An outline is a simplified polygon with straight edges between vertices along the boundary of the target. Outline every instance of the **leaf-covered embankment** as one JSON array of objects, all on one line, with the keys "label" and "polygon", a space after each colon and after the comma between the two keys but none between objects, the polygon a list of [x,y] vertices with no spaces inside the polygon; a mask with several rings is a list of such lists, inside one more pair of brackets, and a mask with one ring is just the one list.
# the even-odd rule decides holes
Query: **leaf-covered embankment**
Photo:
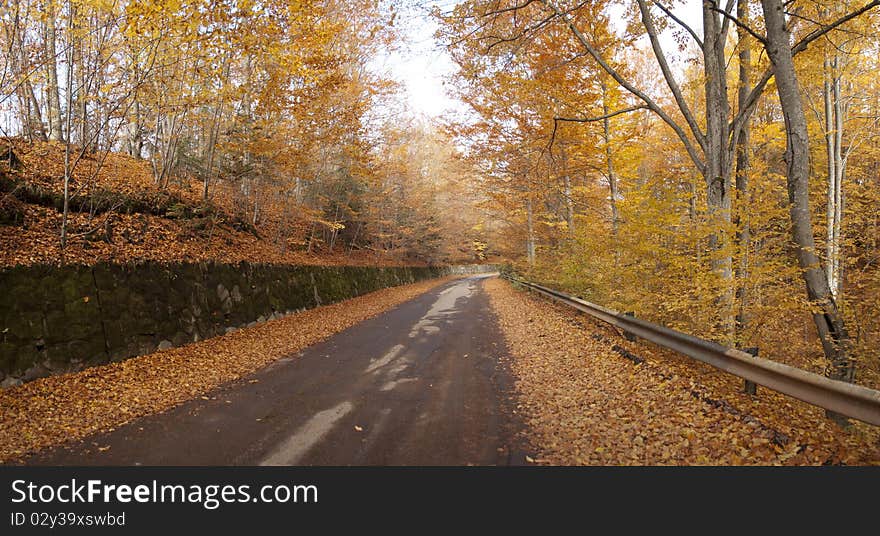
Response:
[{"label": "leaf-covered embankment", "polygon": [[872,464],[880,462],[880,429],[858,423],[844,431],[826,419],[820,409],[759,387],[757,398],[742,393],[742,381],[707,366],[645,344],[627,342],[615,332],[569,310],[512,288],[507,282],[495,279],[485,282],[512,356],[512,371],[516,379],[516,409],[527,426],[527,440],[536,453],[538,463],[573,465],[590,464],[619,465]]},{"label": "leaf-covered embankment", "polygon": [[306,236],[313,225],[311,212],[272,204],[267,200],[260,219],[247,217],[233,197],[234,189],[217,187],[208,202],[202,199],[201,182],[180,176],[163,187],[156,184],[147,161],[112,152],[84,158],[71,175],[66,247],[62,248],[60,241],[63,213],[64,145],[59,143],[32,143],[8,138],[0,140],[0,151],[4,146],[16,157],[16,166],[9,167],[7,160],[0,160],[0,267],[34,265],[158,262],[201,262],[387,266],[424,265],[423,260],[397,257],[370,248],[348,247],[326,248],[315,242],[310,246]]}]

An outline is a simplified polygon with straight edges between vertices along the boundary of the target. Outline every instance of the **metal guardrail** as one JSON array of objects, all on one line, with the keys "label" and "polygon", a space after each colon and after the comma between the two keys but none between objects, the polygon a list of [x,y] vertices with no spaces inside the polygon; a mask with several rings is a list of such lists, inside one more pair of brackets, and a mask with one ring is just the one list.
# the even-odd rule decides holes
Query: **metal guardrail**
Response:
[{"label": "metal guardrail", "polygon": [[697,338],[683,333],[602,307],[562,292],[506,275],[502,277],[617,327],[631,334],[666,348],[670,349],[754,383],[842,415],[880,426],[880,391],[831,379],[797,368],[754,356],[742,351]]}]

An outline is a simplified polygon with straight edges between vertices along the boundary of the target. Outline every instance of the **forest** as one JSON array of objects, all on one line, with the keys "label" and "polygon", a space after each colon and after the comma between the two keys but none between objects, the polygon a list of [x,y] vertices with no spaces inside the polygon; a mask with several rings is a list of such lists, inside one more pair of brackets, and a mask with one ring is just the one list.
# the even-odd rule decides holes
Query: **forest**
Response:
[{"label": "forest", "polygon": [[486,259],[486,220],[476,208],[483,198],[453,142],[436,127],[406,111],[394,82],[369,67],[376,54],[396,47],[395,14],[376,2],[311,1],[300,2],[198,1],[13,0],[0,6],[2,61],[0,89],[6,177],[0,200],[0,219],[13,226],[0,227],[3,264],[133,259],[175,260],[184,257],[320,263],[438,263]]},{"label": "forest", "polygon": [[512,1],[464,1],[442,15],[442,35],[459,67],[453,87],[477,116],[453,129],[487,183],[486,190],[505,220],[506,253],[523,273],[594,302],[729,346],[757,349],[762,355],[843,380],[878,386],[880,366],[880,231],[880,87],[878,83],[878,2],[743,0],[688,2],[637,0],[629,2]]},{"label": "forest", "polygon": [[880,99],[878,1],[780,0],[631,1],[491,0],[415,2],[435,20],[437,42],[457,66],[446,82],[462,109],[438,118],[418,118],[406,110],[395,81],[377,73],[370,62],[401,41],[396,18],[414,2],[315,0],[285,2],[245,0],[11,0],[0,6],[2,61],[0,81],[4,166],[0,180],[0,259],[5,265],[127,259],[224,258],[270,262],[397,263],[506,262],[513,270],[596,303],[730,346],[758,349],[762,356],[851,382],[880,387]]}]

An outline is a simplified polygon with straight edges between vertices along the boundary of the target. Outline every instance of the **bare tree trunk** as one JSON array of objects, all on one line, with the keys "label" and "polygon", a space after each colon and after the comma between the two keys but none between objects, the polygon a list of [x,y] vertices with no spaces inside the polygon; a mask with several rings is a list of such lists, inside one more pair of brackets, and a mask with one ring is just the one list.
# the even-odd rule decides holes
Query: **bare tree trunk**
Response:
[{"label": "bare tree trunk", "polygon": [[[43,125],[39,105],[35,97],[28,70],[28,58],[24,43],[25,28],[19,28],[17,15],[16,20],[11,29],[7,28],[7,38],[10,43],[10,64],[13,74],[22,78],[15,90],[19,103],[20,117],[23,133],[30,141],[47,139]],[[13,52],[13,45],[17,48]]]},{"label": "bare tree trunk", "polygon": [[157,165],[154,166],[154,173],[157,173],[156,180],[161,189],[167,188],[177,155],[176,154],[179,130],[179,114],[175,111],[170,119],[166,116],[163,125],[157,120],[157,125],[161,124],[161,129],[157,128],[156,138],[160,139],[164,136],[162,146],[157,155],[161,160],[161,166]]},{"label": "bare tree trunk", "polygon": [[825,271],[829,287],[836,298],[840,299],[842,287],[841,262],[842,239],[841,234],[842,223],[843,181],[845,174],[845,158],[843,152],[844,117],[846,113],[841,94],[841,75],[840,54],[836,51],[829,57],[826,52],[823,63],[823,91],[825,143],[827,167],[826,218],[826,254]]},{"label": "bare tree trunk", "polygon": [[610,192],[610,202],[612,229],[615,251],[615,260],[618,256],[619,213],[617,205],[618,193],[618,185],[611,147],[610,126],[608,95],[607,85],[604,79],[600,79],[600,85],[602,93],[603,121],[603,134],[605,147],[606,169]]},{"label": "bare tree trunk", "polygon": [[208,142],[208,155],[206,168],[203,187],[203,201],[207,202],[209,198],[209,187],[212,176],[214,160],[216,151],[216,145],[219,137],[220,123],[224,101],[221,99],[219,106],[215,109],[210,127]]},{"label": "bare tree trunk", "polygon": [[252,223],[255,227],[258,224],[260,211],[260,203],[259,205],[261,187],[260,186],[261,182],[261,177],[265,168],[265,162],[263,162],[264,157],[259,157],[258,161],[260,166],[259,170],[253,180],[253,185],[252,189],[253,195],[253,214]]},{"label": "bare tree trunk", "polygon": [[314,239],[314,234],[316,227],[316,222],[312,222],[312,225],[309,232],[309,238],[307,244],[307,253],[311,255]]},{"label": "bare tree trunk", "polygon": [[834,182],[834,223],[832,236],[833,242],[832,273],[830,288],[836,299],[840,299],[842,284],[841,269],[841,250],[842,246],[841,239],[843,197],[843,183],[845,168],[845,162],[843,155],[844,110],[841,93],[841,71],[839,55],[835,54],[833,63],[834,73],[832,87],[834,118],[834,135],[835,139],[834,150],[835,168],[836,176]]},{"label": "bare tree trunk", "polygon": [[732,285],[732,260],[728,246],[728,225],[731,221],[731,166],[728,160],[728,132],[727,123],[730,110],[728,94],[723,35],[719,16],[712,8],[712,2],[703,2],[704,38],[703,49],[704,63],[706,114],[705,168],[704,177],[707,188],[707,204],[708,214],[713,223],[714,232],[709,237],[710,247],[713,253],[712,268],[721,277],[720,302],[722,330],[732,341],[735,327],[734,300],[734,289]]},{"label": "bare tree trunk", "polygon": [[[87,149],[89,141],[88,100],[88,88],[86,72],[86,64],[84,39],[77,38],[75,43],[73,43],[73,56],[72,63],[68,64],[68,68],[75,73],[77,81],[77,93],[76,97],[77,117],[79,132],[79,141],[83,149]],[[80,31],[79,27],[73,30]]]},{"label": "bare tree trunk", "polygon": [[[130,108],[126,138],[127,151],[129,155],[138,158],[142,158],[143,142],[143,120],[140,99],[137,89],[132,93],[132,103]],[[141,83],[143,79],[141,72],[139,52],[134,48],[130,50],[131,62],[131,71],[133,75],[133,79]]]},{"label": "bare tree trunk", "polygon": [[334,225],[337,223],[339,215],[339,205],[337,202],[336,206],[333,220],[334,226],[331,231],[329,242],[328,253],[332,253],[336,240],[338,236],[338,228]]},{"label": "bare tree trunk", "polygon": [[42,115],[39,104],[34,92],[33,86],[29,79],[23,83],[22,87],[25,92],[25,98],[27,102],[28,110],[28,115],[30,122],[29,129],[31,138],[43,141],[48,140],[42,119]]},{"label": "bare tree trunk", "polygon": [[302,180],[298,175],[295,179],[294,194],[294,199],[297,204],[302,204],[303,200],[303,193]]},{"label": "bare tree trunk", "polygon": [[71,174],[71,167],[70,158],[72,139],[72,116],[73,74],[70,69],[73,59],[73,47],[74,33],[73,22],[74,16],[72,2],[68,0],[68,13],[67,36],[68,41],[67,52],[67,60],[68,70],[66,78],[67,85],[66,92],[66,130],[67,134],[65,144],[64,167],[63,204],[63,211],[60,241],[62,252],[66,246],[67,238],[67,224],[69,213],[69,190]]},{"label": "bare tree trunk", "polygon": [[353,237],[349,244],[349,248],[348,255],[350,257],[356,244],[356,241],[363,225],[360,221],[357,226]]},{"label": "bare tree trunk", "polygon": [[824,132],[827,166],[826,228],[826,259],[825,270],[829,288],[834,292],[834,227],[836,211],[835,205],[836,199],[836,151],[835,147],[836,139],[834,131],[834,108],[832,90],[832,80],[834,76],[831,66],[831,62],[826,52],[823,62],[823,92],[824,114]]},{"label": "bare tree trunk", "polygon": [[141,158],[143,146],[142,125],[141,109],[139,99],[135,95],[132,107],[128,136],[129,144],[129,154],[136,158]]},{"label": "bare tree trunk", "polygon": [[535,261],[536,252],[533,219],[533,203],[530,193],[527,199],[527,241],[526,245],[528,261],[530,265],[534,265]]},{"label": "bare tree trunk", "polygon": [[[748,324],[748,301],[747,282],[749,270],[749,258],[751,243],[750,224],[751,194],[749,188],[750,157],[749,153],[750,139],[750,120],[747,119],[743,124],[736,146],[736,193],[737,199],[736,240],[740,257],[736,269],[736,297],[737,309],[735,342],[740,346],[742,335]],[[738,27],[739,53],[738,108],[743,109],[748,98],[751,86],[751,39],[747,31]],[[737,18],[744,24],[749,24],[748,0],[737,0]]]},{"label": "bare tree trunk", "polygon": [[854,367],[849,355],[851,343],[842,317],[829,286],[827,277],[815,252],[815,241],[812,232],[808,185],[809,177],[809,144],[807,124],[792,55],[790,32],[786,25],[783,0],[761,0],[767,31],[767,51],[774,69],[776,84],[785,124],[787,137],[787,147],[785,155],[793,239],[797,246],[797,256],[808,295],[814,307],[813,319],[829,365],[827,374],[831,378],[849,382],[853,381]]},{"label": "bare tree trunk", "polygon": [[571,179],[567,165],[567,157],[564,149],[564,145],[561,145],[562,149],[562,167],[563,179],[564,199],[566,212],[565,216],[568,229],[569,236],[573,237],[575,232],[574,221],[574,206]]},{"label": "bare tree trunk", "polygon": [[52,2],[47,2],[47,6],[51,11],[47,13],[45,28],[44,51],[47,74],[47,97],[49,132],[49,139],[53,141],[61,141],[63,136],[57,71],[56,50],[56,28],[55,17],[56,13]]},{"label": "bare tree trunk", "polygon": [[[90,149],[93,153],[101,149],[101,136],[104,134],[105,118],[108,114],[107,106],[100,97],[100,93],[104,84],[104,70],[102,67],[103,60],[102,55],[102,46],[96,42],[94,54],[95,58],[90,78],[93,81],[91,87],[94,88],[95,100],[91,116],[93,125],[91,129],[92,143]],[[106,140],[108,152],[112,147],[112,140],[108,139]],[[98,22],[96,19],[96,27]]]}]

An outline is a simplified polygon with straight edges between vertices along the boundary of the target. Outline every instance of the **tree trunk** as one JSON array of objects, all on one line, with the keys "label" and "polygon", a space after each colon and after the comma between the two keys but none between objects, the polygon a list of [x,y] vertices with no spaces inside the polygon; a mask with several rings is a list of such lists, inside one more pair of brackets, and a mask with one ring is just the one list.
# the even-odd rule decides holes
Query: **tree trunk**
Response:
[{"label": "tree trunk", "polygon": [[143,141],[142,130],[142,123],[140,103],[136,95],[132,106],[128,137],[129,145],[129,155],[138,158],[142,158]]},{"label": "tree trunk", "polygon": [[31,80],[26,80],[21,86],[25,93],[25,97],[28,109],[28,116],[30,123],[28,128],[30,137],[40,141],[44,141],[48,140],[45,130],[39,103],[36,98]]},{"label": "tree trunk", "polygon": [[827,165],[826,228],[826,255],[825,272],[831,292],[839,299],[842,286],[841,269],[842,186],[844,175],[845,161],[842,150],[845,111],[842,102],[840,57],[836,51],[831,57],[826,54],[823,63],[823,93],[825,142]]},{"label": "tree trunk", "polygon": [[530,194],[527,199],[527,241],[526,245],[528,261],[530,265],[534,265],[536,252],[534,231],[533,218],[533,204]]},{"label": "tree trunk", "polygon": [[[87,150],[89,142],[89,132],[88,109],[89,88],[87,82],[86,69],[85,46],[83,38],[77,38],[73,44],[73,62],[68,66],[75,74],[77,82],[76,102],[78,126],[79,130],[79,142],[83,148]],[[81,32],[81,28],[75,27],[74,31]],[[74,9],[72,5],[70,9]]]},{"label": "tree trunk", "polygon": [[24,29],[18,28],[18,21],[11,29],[7,29],[7,37],[10,43],[9,48],[9,62],[13,75],[23,78],[14,90],[19,102],[19,109],[22,133],[30,141],[38,140],[45,141],[46,137],[39,106],[35,96],[30,78],[27,53],[24,44]]},{"label": "tree trunk", "polygon": [[216,151],[216,145],[219,139],[220,121],[221,120],[224,101],[221,99],[220,105],[216,107],[212,116],[212,121],[208,138],[208,154],[205,174],[203,188],[203,201],[207,202],[209,198],[209,187],[212,176],[214,160]]},{"label": "tree trunk", "polygon": [[712,2],[703,2],[704,38],[703,49],[704,63],[706,114],[705,171],[704,176],[707,188],[707,204],[708,214],[713,223],[714,232],[708,237],[713,256],[711,262],[713,270],[721,277],[720,303],[722,330],[729,338],[733,339],[735,320],[733,309],[734,293],[732,282],[732,258],[728,246],[728,225],[731,221],[731,167],[728,156],[728,132],[727,123],[730,110],[727,83],[724,43],[719,16],[712,8]]},{"label": "tree trunk", "polygon": [[[735,341],[739,347],[743,345],[742,335],[748,325],[748,301],[747,284],[749,268],[749,256],[751,244],[750,223],[751,197],[749,185],[750,157],[749,153],[750,137],[750,122],[747,118],[743,125],[736,145],[736,194],[737,198],[736,235],[737,249],[740,255],[735,274],[737,311]],[[738,108],[743,109],[748,98],[751,86],[751,43],[749,33],[738,26],[739,53]],[[748,25],[748,0],[737,0],[737,19]]]},{"label": "tree trunk", "polygon": [[833,240],[832,274],[830,288],[835,297],[839,300],[842,286],[841,268],[841,250],[842,246],[841,237],[843,198],[842,200],[845,163],[843,155],[844,107],[842,103],[841,88],[841,71],[839,55],[835,54],[832,66],[834,70],[834,76],[832,82],[832,87],[834,119],[834,133],[835,141],[834,148],[835,170],[836,174],[834,182],[834,223],[832,236]]},{"label": "tree trunk", "polygon": [[610,112],[610,107],[608,101],[608,92],[606,82],[602,79],[600,85],[602,94],[603,120],[603,134],[605,147],[606,169],[610,192],[610,202],[612,229],[612,233],[615,251],[615,260],[619,258],[618,251],[619,215],[617,204],[618,194],[618,187],[616,174],[611,147],[610,126],[610,119],[608,116]]},{"label": "tree trunk", "polygon": [[575,229],[574,226],[574,208],[571,178],[568,170],[567,161],[567,157],[564,149],[564,145],[561,144],[562,160],[562,168],[565,209],[565,217],[569,236],[573,238]]},{"label": "tree trunk", "polygon": [[47,111],[49,127],[49,139],[53,141],[61,141],[63,137],[59,90],[57,73],[56,46],[56,34],[55,11],[52,2],[47,2],[47,7],[50,11],[47,15],[45,27],[44,51],[47,74]]},{"label": "tree trunk", "polygon": [[825,269],[829,288],[834,292],[834,227],[836,211],[835,205],[836,201],[836,152],[835,145],[836,141],[834,121],[834,108],[832,90],[832,80],[834,76],[831,66],[831,62],[826,52],[823,62],[823,93],[824,115],[824,131],[827,166],[826,229],[826,260]]},{"label": "tree trunk", "polygon": [[[90,77],[92,81],[91,86],[94,90],[95,100],[91,115],[93,125],[90,129],[92,137],[90,147],[90,151],[94,153],[101,149],[101,137],[103,133],[104,119],[108,114],[107,106],[100,94],[104,85],[104,70],[102,67],[104,60],[102,57],[102,49],[100,45],[96,44],[94,53],[95,57],[92,71]],[[107,139],[107,150],[112,149],[112,140]]]},{"label": "tree trunk", "polygon": [[575,229],[574,225],[574,212],[573,193],[570,175],[566,172],[564,175],[564,191],[566,206],[566,221],[568,228],[568,232],[570,236],[574,236]]},{"label": "tree trunk", "polygon": [[782,0],[761,0],[767,31],[767,52],[773,67],[787,135],[786,160],[792,237],[797,246],[797,256],[808,295],[815,311],[813,318],[829,365],[827,374],[830,378],[853,382],[854,367],[849,354],[851,345],[844,321],[829,287],[826,275],[816,254],[815,241],[812,232],[808,185],[809,177],[809,145],[807,123],[792,57],[791,36],[786,24]]},{"label": "tree trunk", "polygon": [[[72,73],[68,70],[66,78],[66,104],[65,117],[67,137],[65,142],[64,165],[63,194],[63,210],[60,240],[62,253],[67,243],[67,224],[69,213],[69,189],[72,170],[70,161],[72,138],[72,129],[73,79]],[[68,68],[72,65],[73,55],[74,28],[73,23],[74,16],[72,2],[68,0],[68,13],[67,36],[68,43],[66,56]]]}]

